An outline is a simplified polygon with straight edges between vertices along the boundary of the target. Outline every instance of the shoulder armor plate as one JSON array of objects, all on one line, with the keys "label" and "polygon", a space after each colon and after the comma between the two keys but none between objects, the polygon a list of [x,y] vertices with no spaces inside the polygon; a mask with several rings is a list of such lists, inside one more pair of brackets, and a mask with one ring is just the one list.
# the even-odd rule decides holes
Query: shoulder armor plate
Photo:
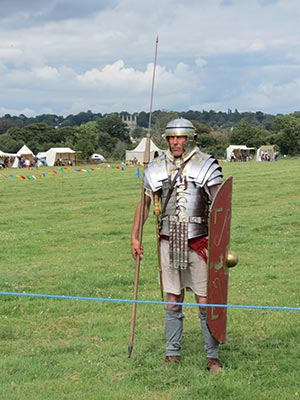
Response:
[{"label": "shoulder armor plate", "polygon": [[220,176],[222,182],[222,170],[217,161],[210,155],[199,152],[191,162],[191,165],[188,174],[188,178],[198,184],[202,187],[206,184],[210,187],[210,181],[212,174],[215,178],[214,172],[219,171],[217,175]]},{"label": "shoulder armor plate", "polygon": [[151,189],[154,193],[155,192],[162,188],[162,183],[163,181],[168,179],[168,174],[166,161],[166,157],[163,153],[162,155],[154,159],[148,166],[145,170],[144,175],[144,184],[145,188]]}]

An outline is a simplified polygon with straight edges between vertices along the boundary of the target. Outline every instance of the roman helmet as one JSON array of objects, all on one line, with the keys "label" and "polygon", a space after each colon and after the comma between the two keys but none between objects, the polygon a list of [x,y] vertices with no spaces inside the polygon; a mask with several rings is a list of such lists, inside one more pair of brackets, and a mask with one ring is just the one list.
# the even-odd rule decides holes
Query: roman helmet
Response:
[{"label": "roman helmet", "polygon": [[165,130],[164,137],[167,138],[173,136],[186,136],[189,138],[194,138],[195,134],[195,129],[193,125],[189,120],[182,118],[178,118],[173,120],[168,123]]}]

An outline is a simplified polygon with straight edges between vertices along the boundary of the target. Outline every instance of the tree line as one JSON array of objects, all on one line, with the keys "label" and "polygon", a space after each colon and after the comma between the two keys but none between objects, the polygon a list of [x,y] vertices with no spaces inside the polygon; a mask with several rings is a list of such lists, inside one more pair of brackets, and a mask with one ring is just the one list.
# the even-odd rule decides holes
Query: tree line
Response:
[{"label": "tree line", "polygon": [[[7,114],[0,118],[0,150],[11,153],[15,153],[25,144],[35,153],[47,150],[52,147],[70,147],[81,154],[82,159],[86,159],[94,152],[102,154],[105,158],[113,160],[124,160],[126,149],[132,149],[137,145],[137,141],[146,136],[149,118],[149,113],[145,112],[135,113],[137,123],[135,127],[130,129],[122,119],[123,116],[128,116],[127,112],[104,114],[88,111],[65,117],[52,114],[45,114],[34,117],[28,117],[24,115],[14,116]],[[219,158],[224,156],[227,148],[230,144],[244,145],[257,148],[263,145],[274,145],[280,153],[292,156],[300,155],[300,111],[287,115],[280,114],[274,115],[259,112],[243,112],[229,110],[225,112],[207,111],[194,111],[180,112],[157,110],[152,115],[151,137],[158,146],[163,149],[167,147],[162,135],[166,125],[173,118],[182,117],[191,120],[196,128],[197,142],[201,149]]]}]

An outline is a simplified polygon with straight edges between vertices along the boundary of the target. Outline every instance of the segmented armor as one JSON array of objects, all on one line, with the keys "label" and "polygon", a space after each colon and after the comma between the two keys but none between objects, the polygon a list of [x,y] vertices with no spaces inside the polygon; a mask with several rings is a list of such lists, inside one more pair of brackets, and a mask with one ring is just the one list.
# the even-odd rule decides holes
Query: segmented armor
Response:
[{"label": "segmented armor", "polygon": [[[144,184],[145,188],[158,193],[161,200],[161,205],[163,212],[161,216],[161,235],[169,237],[170,257],[170,264],[175,268],[185,269],[188,264],[188,239],[208,235],[208,220],[209,206],[210,202],[208,188],[222,182],[222,173],[221,168],[216,160],[211,156],[201,152],[196,146],[192,151],[183,154],[180,160],[174,158],[170,151],[153,160],[145,171]],[[166,204],[166,199],[173,180],[182,162],[186,163],[181,173],[177,176],[171,195]]]}]

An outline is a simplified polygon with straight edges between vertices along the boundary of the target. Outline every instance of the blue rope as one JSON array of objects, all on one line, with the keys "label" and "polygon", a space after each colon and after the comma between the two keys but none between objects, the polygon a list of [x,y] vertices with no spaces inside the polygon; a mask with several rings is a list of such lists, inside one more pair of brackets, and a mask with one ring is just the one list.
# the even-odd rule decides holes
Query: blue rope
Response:
[{"label": "blue rope", "polygon": [[[134,303],[152,305],[178,305],[194,307],[199,307],[199,303],[171,302],[156,301],[144,300],[132,300],[124,299],[104,298],[100,298],[73,296],[42,294],[19,293],[17,292],[0,292],[0,295],[11,296],[24,297],[47,298],[68,300],[91,301],[97,301],[115,303]],[[210,307],[230,308],[235,309],[261,309],[281,311],[300,311],[300,307],[283,307],[279,306],[255,305],[242,305],[220,304],[201,304],[201,306]]]}]

